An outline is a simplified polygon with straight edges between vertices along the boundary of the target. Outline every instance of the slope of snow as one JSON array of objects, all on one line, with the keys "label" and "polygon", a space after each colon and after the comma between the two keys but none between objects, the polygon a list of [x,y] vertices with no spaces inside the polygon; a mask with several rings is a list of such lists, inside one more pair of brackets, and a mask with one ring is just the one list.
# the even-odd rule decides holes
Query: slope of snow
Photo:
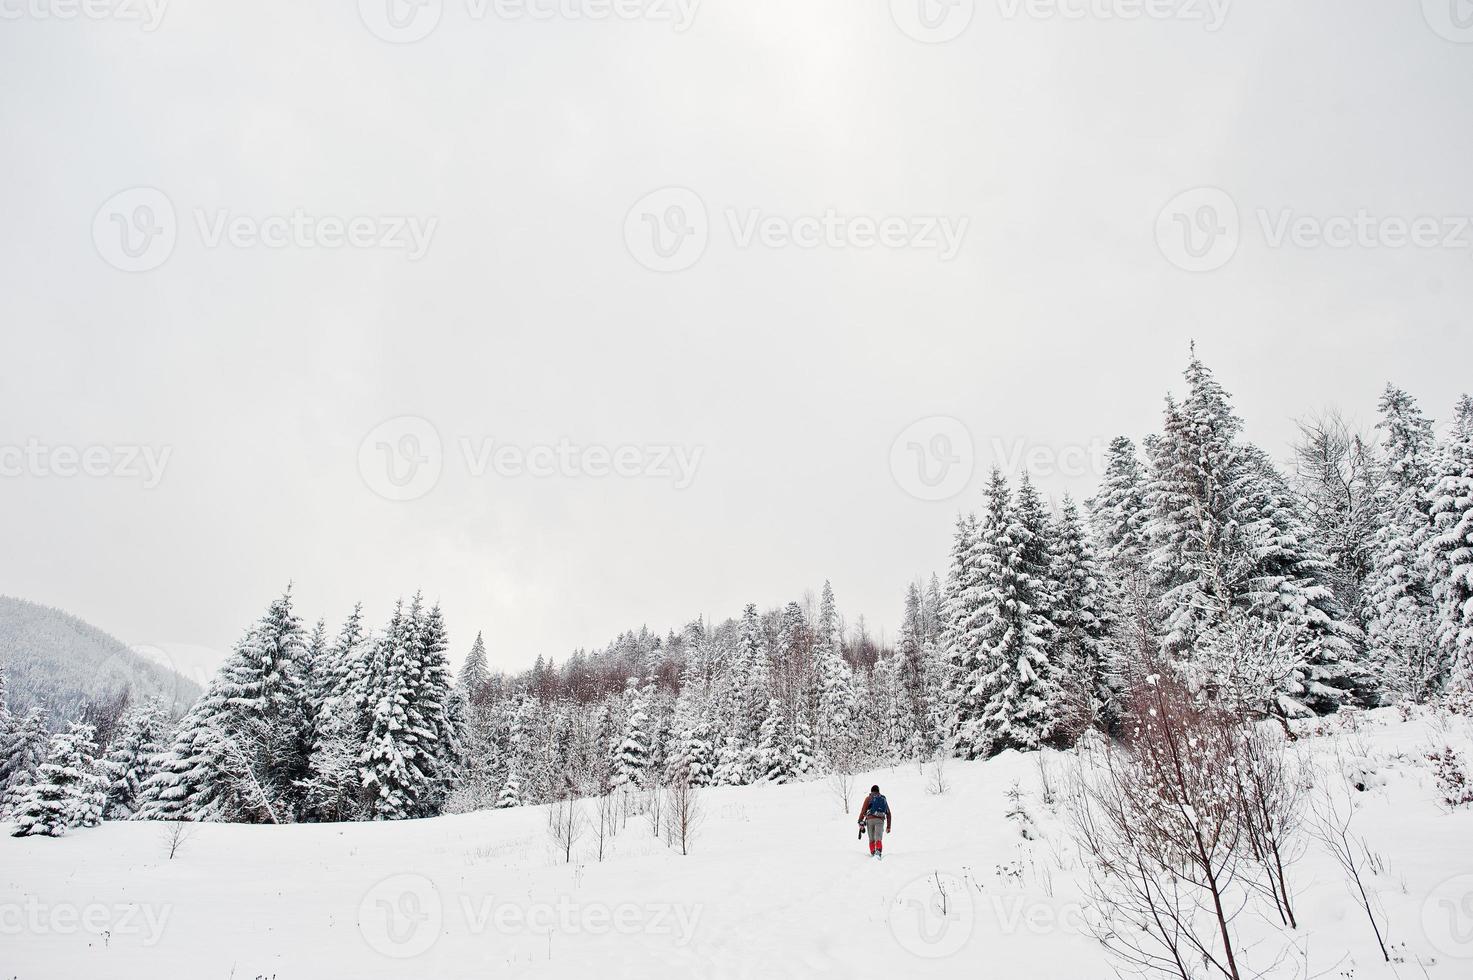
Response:
[{"label": "slope of snow", "polygon": [[[0,839],[0,976],[25,980],[83,977],[298,978],[628,977],[801,978],[823,976],[1025,977],[1029,980],[1081,980],[1114,976],[1100,946],[1083,931],[1077,861],[1058,816],[1041,802],[1037,758],[1008,754],[986,763],[950,763],[946,795],[930,795],[914,766],[866,774],[855,789],[879,781],[896,811],[885,861],[873,862],[825,783],[709,790],[702,797],[707,817],[688,857],[655,840],[644,817],[630,816],[601,863],[586,832],[569,865],[550,846],[546,808],[528,808],[393,824],[193,827],[174,860],[167,858],[166,825],[119,823],[51,839]],[[1305,745],[1322,780],[1351,768],[1371,776],[1353,827],[1383,863],[1369,877],[1399,964],[1383,963],[1368,924],[1338,869],[1314,842],[1292,873],[1302,926],[1288,949],[1273,925],[1250,911],[1237,920],[1245,959],[1260,971],[1285,953],[1276,976],[1432,977],[1453,980],[1473,973],[1473,812],[1440,808],[1425,751],[1448,744],[1470,758],[1469,724],[1465,719],[1401,721],[1393,711],[1365,714],[1356,732],[1333,720]],[[1004,815],[1016,780],[1040,836],[1029,842]],[[1051,754],[1047,760],[1062,784],[1069,754]],[[943,915],[938,885],[948,892]]]}]

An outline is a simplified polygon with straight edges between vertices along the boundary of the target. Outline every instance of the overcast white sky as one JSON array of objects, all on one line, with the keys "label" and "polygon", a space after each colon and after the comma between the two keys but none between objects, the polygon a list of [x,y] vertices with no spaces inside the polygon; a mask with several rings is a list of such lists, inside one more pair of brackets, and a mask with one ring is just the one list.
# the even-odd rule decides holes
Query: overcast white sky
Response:
[{"label": "overcast white sky", "polygon": [[[0,184],[6,233],[0,237],[0,437],[5,529],[0,591],[62,607],[132,642],[226,647],[289,579],[307,615],[339,620],[360,597],[379,620],[393,597],[420,588],[443,603],[459,656],[482,629],[498,665],[514,669],[647,622],[654,630],[788,600],[831,577],[844,612],[893,633],[907,580],[943,568],[955,512],[973,506],[995,452],[1043,447],[1073,475],[1038,474],[1052,494],[1093,488],[1077,451],[1152,429],[1194,337],[1266,449],[1283,456],[1297,415],[1333,403],[1370,422],[1381,385],[1395,378],[1440,418],[1472,383],[1473,32],[1466,0],[1296,0],[1292,3],[1174,0],[1135,20],[1131,0],[1015,5],[1012,0],[707,0],[691,10],[648,0],[642,20],[593,20],[572,0],[548,20],[468,0],[351,3],[172,1],[150,32],[143,0],[107,0],[106,19],[62,19],[68,0],[0,0]],[[513,475],[514,455],[476,475],[485,439],[537,457],[537,446],[643,450],[630,466],[657,469],[662,445],[702,454],[688,488],[675,476]],[[961,495],[940,502],[905,468],[914,442]],[[812,248],[776,245],[830,210],[854,223]],[[932,217],[962,236],[954,255],[908,245]],[[156,487],[124,466],[131,446],[169,454]],[[68,476],[67,447],[97,446],[110,476]],[[1345,248],[1316,243],[1361,212],[1376,221]],[[883,218],[903,218],[907,246],[866,245]],[[258,243],[298,210],[312,221],[275,248]],[[362,216],[364,246],[340,245],[332,223]],[[1422,246],[1393,247],[1417,216],[1436,219]],[[1285,218],[1308,218],[1295,240],[1273,241]],[[1182,229],[1223,229],[1187,253]],[[696,232],[653,249],[655,227]],[[743,244],[752,216],[782,219]]]}]

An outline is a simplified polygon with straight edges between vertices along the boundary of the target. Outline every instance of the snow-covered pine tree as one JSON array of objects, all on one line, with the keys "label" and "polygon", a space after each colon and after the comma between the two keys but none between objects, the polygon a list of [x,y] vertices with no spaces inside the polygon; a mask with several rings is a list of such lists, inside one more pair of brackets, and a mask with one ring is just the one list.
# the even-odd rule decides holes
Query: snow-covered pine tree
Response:
[{"label": "snow-covered pine tree", "polygon": [[1222,644],[1202,641],[1246,612],[1272,626],[1290,625],[1306,646],[1307,671],[1280,693],[1279,704],[1285,714],[1332,710],[1349,699],[1361,673],[1355,644],[1359,636],[1325,583],[1329,563],[1317,549],[1290,490],[1262,452],[1239,441],[1242,424],[1230,407],[1228,395],[1195,355],[1186,371],[1189,395],[1179,406],[1168,397],[1163,435],[1152,443],[1151,524],[1151,571],[1160,602],[1164,647],[1186,674],[1211,687],[1218,668],[1200,659]]},{"label": "snow-covered pine tree", "polygon": [[45,763],[41,764],[34,782],[25,789],[12,816],[16,826],[12,836],[42,835],[59,837],[72,828],[96,826],[101,820],[106,797],[105,780],[96,772],[94,730],[92,725],[73,723],[67,731],[51,736]]},{"label": "snow-covered pine tree", "polygon": [[1118,673],[1120,659],[1110,641],[1114,633],[1115,606],[1118,600],[1111,592],[1076,505],[1066,495],[1057,522],[1053,577],[1058,589],[1054,617],[1057,628],[1056,657],[1061,669],[1061,684],[1065,692],[1066,722],[1070,738],[1097,724],[1112,726],[1118,719],[1121,709],[1122,683]]},{"label": "snow-covered pine tree", "polygon": [[1423,547],[1431,531],[1430,492],[1437,449],[1432,425],[1409,394],[1388,383],[1379,406],[1381,418],[1376,427],[1383,433],[1379,463],[1384,475],[1380,488],[1378,522],[1371,543],[1371,565],[1363,596],[1362,618],[1365,624],[1368,669],[1381,683],[1380,699],[1387,704],[1406,699],[1423,701],[1436,691],[1444,672],[1436,636],[1436,609]]},{"label": "snow-covered pine tree", "polygon": [[987,696],[981,722],[994,752],[1011,748],[1027,752],[1055,741],[1060,731],[1064,701],[1060,668],[1052,653],[1057,631],[1054,619],[1057,586],[1053,579],[1054,529],[1040,498],[1025,473],[997,546],[997,560],[985,603],[990,615],[984,630],[982,651],[986,672],[981,685]]},{"label": "snow-covered pine tree", "polygon": [[1437,609],[1437,640],[1445,670],[1444,684],[1461,691],[1473,687],[1473,398],[1465,395],[1458,404],[1454,424],[1439,454],[1430,500],[1431,527],[1424,546],[1424,566],[1431,578],[1431,593]]},{"label": "snow-covered pine tree", "polygon": [[520,781],[516,773],[512,771],[508,775],[504,784],[497,796],[495,806],[499,809],[523,806]]},{"label": "snow-covered pine tree", "polygon": [[169,750],[161,758],[159,771],[145,783],[138,816],[149,819],[288,823],[296,817],[301,783],[308,773],[307,708],[309,702],[302,679],[302,662],[307,654],[307,636],[293,610],[289,588],[244,636],[208,688],[182,720]]},{"label": "snow-covered pine tree", "polygon": [[949,729],[956,751],[962,758],[975,759],[989,755],[992,740],[983,723],[989,695],[984,683],[990,669],[985,646],[1002,597],[996,590],[1001,576],[1000,546],[1010,518],[1011,491],[1000,469],[993,468],[987,490],[985,509],[981,521],[966,514],[958,518],[947,582],[944,634],[949,674],[954,686],[948,695]]},{"label": "snow-covered pine tree", "polygon": [[765,782],[784,783],[791,781],[795,773],[795,762],[786,713],[779,700],[772,697],[767,705],[765,718],[761,726],[758,753],[758,779]]},{"label": "snow-covered pine tree", "polygon": [[646,690],[640,688],[636,679],[629,678],[626,687],[626,699],[627,707],[623,735],[618,751],[614,775],[614,785],[641,787],[646,785],[651,767],[651,723],[647,709]]},{"label": "snow-covered pine tree", "polygon": [[817,718],[815,733],[819,752],[826,756],[847,753],[851,741],[856,701],[852,669],[844,657],[839,626],[839,616],[831,583],[826,580],[823,587],[814,639],[814,651],[817,673]]},{"label": "snow-covered pine tree", "polygon": [[907,590],[905,606],[896,649],[901,675],[903,725],[910,733],[906,754],[918,758],[928,758],[940,740],[932,725],[934,714],[931,698],[933,693],[929,682],[922,592],[918,584],[912,582]]},{"label": "snow-covered pine tree", "polygon": [[792,741],[793,767],[795,778],[802,779],[819,772],[820,764],[808,712],[806,705],[800,705],[795,720]]},{"label": "snow-covered pine tree", "polygon": [[155,700],[131,707],[123,716],[116,735],[99,765],[106,784],[106,801],[104,817],[111,820],[125,820],[133,817],[139,806],[144,784],[159,771],[160,755],[165,751],[170,732],[168,717],[162,705]]},{"label": "snow-covered pine tree", "polygon": [[1148,482],[1133,441],[1122,436],[1113,439],[1107,451],[1104,475],[1098,493],[1087,501],[1091,524],[1101,547],[1101,558],[1122,578],[1143,576],[1148,568],[1151,546],[1148,536],[1151,512],[1147,496]]},{"label": "snow-covered pine tree", "polygon": [[[419,664],[420,670],[409,712],[410,724],[427,734],[422,769],[427,780],[417,804],[419,816],[434,816],[452,787],[453,775],[461,750],[458,736],[449,711],[454,678],[448,658],[449,639],[440,608],[438,603],[422,614],[417,632],[420,640]],[[416,595],[416,608],[423,608]]]},{"label": "snow-covered pine tree", "polygon": [[8,706],[8,686],[4,665],[0,663],[0,764],[3,764],[3,758],[15,727],[15,720]]},{"label": "snow-covered pine tree", "polygon": [[491,679],[483,635],[479,631],[458,677],[458,684],[466,694],[468,701],[473,704],[485,698],[484,689]]},{"label": "snow-covered pine tree", "polygon": [[47,754],[49,741],[44,708],[35,706],[16,722],[0,757],[0,819],[13,811],[21,796],[23,790],[33,782]]},{"label": "snow-covered pine tree", "polygon": [[364,634],[360,602],[354,608],[338,635],[327,647],[314,674],[317,702],[308,775],[302,787],[304,815],[307,819],[334,822],[358,819],[361,814],[358,757],[366,737],[368,720],[364,705],[367,668],[372,659],[373,641]]},{"label": "snow-covered pine tree", "polygon": [[368,815],[376,820],[411,818],[427,776],[418,764],[423,751],[420,741],[430,734],[411,727],[408,710],[420,672],[418,657],[419,642],[413,609],[406,610],[402,601],[397,602],[386,632],[377,642],[367,679],[365,703],[368,711],[366,742],[359,756],[360,779],[367,796]]}]

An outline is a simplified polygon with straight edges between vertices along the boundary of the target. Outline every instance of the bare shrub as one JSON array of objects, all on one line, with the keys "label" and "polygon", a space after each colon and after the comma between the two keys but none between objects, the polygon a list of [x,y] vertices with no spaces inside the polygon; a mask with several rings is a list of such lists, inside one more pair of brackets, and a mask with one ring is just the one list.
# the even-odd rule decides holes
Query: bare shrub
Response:
[{"label": "bare shrub", "polygon": [[615,796],[606,784],[599,787],[595,803],[595,815],[594,826],[597,860],[602,862],[612,846],[612,840],[617,829],[618,817],[618,804]]},{"label": "bare shrub", "polygon": [[1332,780],[1326,780],[1323,789],[1312,797],[1310,805],[1310,830],[1333,857],[1345,875],[1347,887],[1365,911],[1386,962],[1391,962],[1381,924],[1377,921],[1376,908],[1380,903],[1366,885],[1367,860],[1371,852],[1365,840],[1354,835],[1351,829],[1355,805],[1353,797],[1344,785],[1337,788]]},{"label": "bare shrub", "polygon": [[661,832],[661,823],[664,807],[664,788],[658,779],[653,779],[647,789],[645,798],[646,814],[650,824],[652,835],[658,839]]},{"label": "bare shrub", "polygon": [[951,788],[946,772],[948,755],[944,750],[937,752],[930,764],[929,775],[926,784],[926,791],[931,795],[945,795]]},{"label": "bare shrub", "polygon": [[699,791],[684,779],[671,786],[665,796],[666,819],[665,824],[667,839],[671,847],[679,847],[682,855],[688,855],[689,849],[704,818]]},{"label": "bare shrub", "polygon": [[549,835],[557,851],[561,853],[567,863],[571,863],[571,854],[573,849],[585,830],[585,822],[580,801],[574,798],[565,798],[552,805],[549,811]]},{"label": "bare shrub", "polygon": [[193,834],[194,829],[192,825],[184,821],[172,821],[166,824],[163,838],[168,860],[173,860],[181,849]]},{"label": "bare shrub", "polygon": [[1263,871],[1262,882],[1250,876],[1246,881],[1272,901],[1283,924],[1297,929],[1287,872],[1303,853],[1300,831],[1304,813],[1304,791],[1298,765],[1287,752],[1285,739],[1280,733],[1247,723],[1240,723],[1234,740],[1240,812],[1244,835],[1251,856]]},{"label": "bare shrub", "polygon": [[1199,963],[1213,976],[1242,980],[1232,924],[1248,901],[1241,882],[1242,829],[1233,748],[1225,735],[1232,722],[1221,712],[1194,703],[1182,682],[1162,675],[1148,675],[1131,692],[1131,716],[1136,720],[1127,751],[1107,746],[1091,754],[1100,765],[1092,774],[1078,768],[1069,796],[1068,813],[1073,834],[1086,866],[1086,887],[1097,910],[1090,923],[1096,938],[1128,969],[1193,980]]}]

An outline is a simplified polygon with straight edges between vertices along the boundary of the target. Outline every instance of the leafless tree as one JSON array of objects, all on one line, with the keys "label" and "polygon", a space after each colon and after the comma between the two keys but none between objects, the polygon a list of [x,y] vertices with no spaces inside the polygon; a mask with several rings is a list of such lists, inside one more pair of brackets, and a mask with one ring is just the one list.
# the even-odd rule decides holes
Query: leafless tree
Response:
[{"label": "leafless tree", "polygon": [[565,798],[549,808],[549,835],[557,850],[563,854],[566,863],[571,863],[571,852],[585,830],[585,822],[580,801],[574,798]]},{"label": "leafless tree", "polygon": [[1262,867],[1263,879],[1261,883],[1250,877],[1245,880],[1274,903],[1284,925],[1298,928],[1287,873],[1304,851],[1300,834],[1305,808],[1303,781],[1298,765],[1288,752],[1285,738],[1275,730],[1240,721],[1234,742],[1237,764],[1239,805],[1244,834],[1251,856]]},{"label": "leafless tree", "polygon": [[172,821],[165,825],[164,842],[168,859],[173,860],[177,854],[193,834],[194,826],[184,821]]},{"label": "leafless tree", "polygon": [[653,836],[658,839],[661,831],[661,821],[663,814],[664,790],[659,779],[652,779],[646,791],[646,800],[647,814]]},{"label": "leafless tree", "polygon": [[1345,783],[1327,778],[1312,796],[1310,802],[1310,830],[1337,862],[1345,875],[1347,887],[1365,911],[1386,962],[1391,962],[1382,927],[1377,918],[1375,907],[1379,905],[1373,892],[1367,889],[1366,878],[1369,868],[1364,866],[1362,855],[1369,856],[1370,851],[1364,839],[1355,836],[1351,828],[1354,812],[1354,802]]},{"label": "leafless tree", "polygon": [[1240,881],[1242,834],[1233,749],[1223,732],[1232,723],[1221,712],[1193,701],[1182,681],[1165,674],[1150,674],[1131,693],[1131,716],[1136,719],[1127,750],[1106,746],[1094,753],[1098,766],[1094,770],[1076,769],[1067,807],[1074,838],[1085,861],[1086,882],[1098,913],[1091,923],[1097,939],[1125,966],[1138,971],[1195,980],[1198,962],[1214,977],[1242,980],[1232,924],[1248,900]]},{"label": "leafless tree", "polygon": [[830,762],[832,768],[825,782],[832,796],[839,802],[842,812],[846,814],[850,812],[855,789],[856,777],[856,767],[854,753],[842,742],[832,750]]},{"label": "leafless tree", "polygon": [[699,791],[685,780],[681,780],[670,787],[665,799],[666,818],[665,823],[667,838],[670,846],[680,848],[682,855],[688,855],[689,849],[704,818]]},{"label": "leafless tree", "polygon": [[595,812],[594,827],[598,861],[602,862],[612,845],[612,840],[617,829],[618,813],[616,797],[605,784],[599,788],[595,801]]},{"label": "leafless tree", "polygon": [[946,772],[948,753],[944,748],[936,752],[930,764],[926,788],[927,792],[932,795],[945,795],[951,788]]}]

